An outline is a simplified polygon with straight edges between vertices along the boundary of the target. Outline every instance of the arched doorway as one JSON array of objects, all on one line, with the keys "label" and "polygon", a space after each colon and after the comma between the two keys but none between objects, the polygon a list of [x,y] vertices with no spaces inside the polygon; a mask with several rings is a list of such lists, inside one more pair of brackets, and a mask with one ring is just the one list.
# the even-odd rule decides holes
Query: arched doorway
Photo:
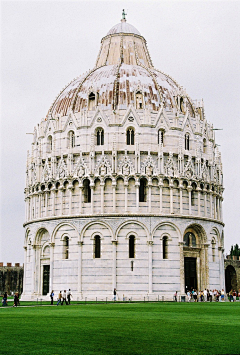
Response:
[{"label": "arched doorway", "polygon": [[208,245],[206,242],[206,234],[204,230],[200,225],[195,224],[190,226],[185,230],[183,238],[183,246],[184,268],[184,288],[185,292],[190,291],[194,289],[201,290],[208,288]]},{"label": "arched doorway", "polygon": [[231,265],[228,265],[225,270],[225,283],[226,291],[227,293],[231,291],[231,289],[236,290],[237,290],[237,281],[236,272],[235,268]]}]

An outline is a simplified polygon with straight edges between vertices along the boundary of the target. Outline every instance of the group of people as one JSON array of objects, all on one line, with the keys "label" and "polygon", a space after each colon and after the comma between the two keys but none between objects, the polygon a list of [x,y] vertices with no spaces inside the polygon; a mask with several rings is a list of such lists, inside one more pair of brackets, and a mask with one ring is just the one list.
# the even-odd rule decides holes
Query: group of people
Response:
[{"label": "group of people", "polygon": [[[189,289],[187,292],[187,300],[189,303],[192,299],[195,302],[208,302],[217,301],[215,302],[221,301],[225,301],[225,294],[224,289],[220,290],[215,290],[217,289],[211,290],[206,289],[198,292],[196,289],[192,289],[191,292]],[[237,293],[236,291],[231,290],[230,294],[229,292],[230,300],[231,301],[236,301]],[[240,289],[239,291],[239,298],[240,296]]]},{"label": "group of people", "polygon": [[[21,306],[20,305],[19,294],[17,291],[14,295],[14,300],[13,307]],[[3,306],[7,306],[8,304],[8,295],[6,291],[3,296],[2,303]]]},{"label": "group of people", "polygon": [[[236,300],[237,295],[237,291],[232,289],[231,289],[230,293],[229,291],[230,302],[235,302]],[[240,300],[240,288],[239,290],[239,293],[238,294]]]},{"label": "group of people", "polygon": [[[70,305],[70,303],[72,296],[70,288],[68,291],[64,290],[63,293],[61,290],[58,295],[57,306],[60,304],[63,305],[65,301],[66,306],[67,305]],[[50,294],[51,301],[51,305],[53,305],[54,297],[54,290],[52,290]]]}]

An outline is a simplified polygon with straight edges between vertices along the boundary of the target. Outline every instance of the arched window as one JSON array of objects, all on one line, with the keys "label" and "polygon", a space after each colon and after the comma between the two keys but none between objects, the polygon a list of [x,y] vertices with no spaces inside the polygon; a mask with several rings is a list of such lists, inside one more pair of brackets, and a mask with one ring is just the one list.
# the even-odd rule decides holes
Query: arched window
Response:
[{"label": "arched window", "polygon": [[130,127],[127,131],[127,145],[134,145],[134,130],[131,128]]},{"label": "arched window", "polygon": [[165,235],[162,239],[162,245],[163,259],[167,259],[168,257],[168,239]]},{"label": "arched window", "polygon": [[213,237],[211,242],[212,246],[212,260],[214,263],[216,258],[215,251],[216,242],[214,238]]},{"label": "arched window", "polygon": [[88,108],[89,110],[93,110],[95,106],[95,95],[92,91],[89,95],[88,100]]},{"label": "arched window", "polygon": [[86,203],[90,203],[91,201],[91,194],[90,181],[87,179],[85,179],[83,183],[83,188],[84,202]]},{"label": "arched window", "polygon": [[74,131],[69,131],[68,136],[68,148],[74,148],[75,146],[75,135]]},{"label": "arched window", "polygon": [[190,138],[188,133],[186,134],[185,135],[185,150],[189,150],[190,148]]},{"label": "arched window", "polygon": [[129,238],[129,258],[135,258],[135,236],[133,235],[132,234]]},{"label": "arched window", "polygon": [[207,142],[205,138],[203,140],[203,153],[207,153]]},{"label": "arched window", "polygon": [[96,133],[97,137],[97,145],[104,145],[104,130],[102,128],[98,128],[100,129],[97,129]]},{"label": "arched window", "polygon": [[99,235],[96,235],[94,238],[94,258],[100,258],[101,256],[101,239]]},{"label": "arched window", "polygon": [[158,132],[158,144],[160,144],[164,145],[164,130],[162,129],[161,128]]},{"label": "arched window", "polygon": [[184,236],[184,237],[183,241],[185,242],[185,246],[190,247],[196,247],[196,238],[194,234],[190,232],[187,232]]},{"label": "arched window", "polygon": [[142,178],[141,180],[140,178],[139,194],[139,202],[147,202],[147,182],[145,178]]},{"label": "arched window", "polygon": [[143,96],[141,92],[139,91],[137,92],[136,93],[136,109],[143,109]]},{"label": "arched window", "polygon": [[69,259],[69,237],[65,236],[67,237],[64,237],[63,242],[63,259]]},{"label": "arched window", "polygon": [[52,136],[50,135],[48,136],[47,145],[47,152],[50,153],[52,152]]}]

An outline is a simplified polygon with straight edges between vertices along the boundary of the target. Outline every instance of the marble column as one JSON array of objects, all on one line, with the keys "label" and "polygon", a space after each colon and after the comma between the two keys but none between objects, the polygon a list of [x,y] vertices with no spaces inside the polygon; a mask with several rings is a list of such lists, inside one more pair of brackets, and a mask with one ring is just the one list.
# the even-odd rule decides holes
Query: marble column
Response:
[{"label": "marble column", "polygon": [[116,181],[112,181],[112,185],[113,197],[113,212],[116,212]]},{"label": "marble column", "polygon": [[127,212],[128,206],[128,181],[126,181],[124,182],[125,194],[125,212]]},{"label": "marble column", "polygon": [[103,215],[104,211],[104,184],[105,186],[104,181],[101,181],[100,183],[101,197],[101,212]]},{"label": "marble column", "polygon": [[117,278],[116,271],[117,267],[116,269],[117,257],[117,241],[115,240],[112,241],[113,251],[112,249],[113,254],[111,255],[113,255],[113,259],[112,274],[112,291],[115,288],[117,288]]},{"label": "marble column", "polygon": [[184,242],[179,242],[180,261],[180,291],[181,295],[184,295],[185,293],[185,279],[184,262],[184,255],[183,250]]},{"label": "marble column", "polygon": [[53,274],[54,258],[54,249],[55,243],[51,243],[49,244],[50,246],[50,280],[49,291],[50,293],[53,289]]},{"label": "marble column", "polygon": [[189,215],[193,214],[192,213],[191,208],[191,197],[192,187],[190,186],[187,187],[188,193],[189,207]]},{"label": "marble column", "polygon": [[183,212],[183,198],[182,194],[183,186],[181,181],[179,187],[180,201],[180,213],[182,216]]},{"label": "marble column", "polygon": [[90,184],[91,194],[91,207],[90,205],[91,209],[90,213],[93,214],[94,210],[94,189],[95,185],[94,184]]},{"label": "marble column", "polygon": [[72,193],[73,187],[71,184],[68,188],[69,192],[69,210],[68,215],[71,215],[72,213]]},{"label": "marble column", "polygon": [[78,288],[78,293],[81,294],[82,292],[82,247],[83,243],[82,241],[78,241],[78,286],[77,290]]},{"label": "marble column", "polygon": [[159,195],[160,201],[159,200],[160,203],[160,214],[164,213],[163,212],[162,196],[163,187],[162,183],[159,183],[159,193],[160,197]]},{"label": "marble column", "polygon": [[173,186],[170,182],[169,188],[170,192],[170,214],[173,214]]},{"label": "marble column", "polygon": [[150,183],[148,183],[148,212],[151,213],[151,205],[152,191],[152,184]]},{"label": "marble column", "polygon": [[51,191],[52,191],[52,215],[55,216],[55,211],[56,197],[56,189],[54,186]]},{"label": "marble column", "polygon": [[83,193],[83,186],[81,183],[79,186],[79,214],[82,214],[82,205],[83,203],[82,201],[83,197],[82,199]]},{"label": "marble column", "polygon": [[35,283],[36,263],[35,265],[36,259],[36,245],[32,245],[32,292],[30,293],[34,294],[35,292]]},{"label": "marble column", "polygon": [[136,181],[135,183],[135,187],[136,195],[135,193],[136,197],[136,211],[139,211],[139,188],[140,184],[139,181]]},{"label": "marble column", "polygon": [[148,262],[149,266],[149,294],[153,293],[152,292],[152,285],[153,281],[152,272],[152,251],[153,241],[148,241],[148,248],[149,264]]}]

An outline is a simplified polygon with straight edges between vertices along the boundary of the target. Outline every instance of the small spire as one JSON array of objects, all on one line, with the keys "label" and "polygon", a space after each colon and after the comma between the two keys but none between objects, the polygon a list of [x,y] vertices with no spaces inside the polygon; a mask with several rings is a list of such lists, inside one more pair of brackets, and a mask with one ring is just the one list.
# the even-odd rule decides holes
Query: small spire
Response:
[{"label": "small spire", "polygon": [[122,17],[121,22],[126,22],[126,18],[127,12],[126,14],[125,9],[123,9],[122,12]]}]

